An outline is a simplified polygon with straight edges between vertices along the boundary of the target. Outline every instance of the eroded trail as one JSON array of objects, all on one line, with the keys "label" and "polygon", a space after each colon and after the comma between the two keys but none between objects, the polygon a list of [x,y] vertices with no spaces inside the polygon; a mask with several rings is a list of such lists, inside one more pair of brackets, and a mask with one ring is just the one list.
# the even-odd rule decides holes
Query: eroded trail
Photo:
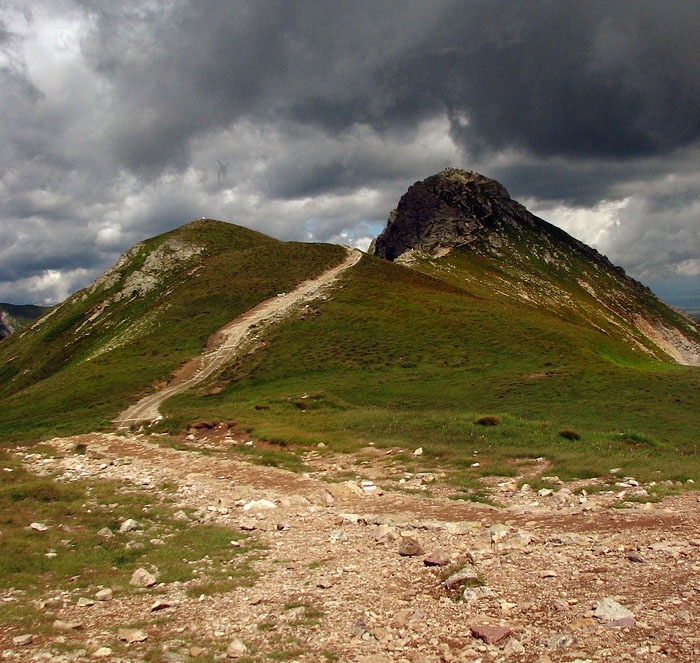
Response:
[{"label": "eroded trail", "polygon": [[[140,496],[160,497],[174,515],[165,519],[160,510],[134,509],[135,529],[113,529],[109,543],[127,552],[137,546],[147,555],[105,576],[114,583],[112,600],[97,599],[98,585],[57,588],[47,585],[38,602],[9,588],[0,590],[0,607],[26,610],[32,617],[33,640],[25,646],[13,643],[24,631],[0,623],[0,653],[14,661],[156,660],[171,661],[228,660],[371,663],[613,661],[658,662],[699,660],[700,640],[696,626],[700,617],[700,514],[697,491],[683,491],[658,503],[633,502],[620,509],[623,492],[639,499],[645,487],[621,479],[613,490],[575,494],[576,485],[553,481],[551,490],[525,492],[517,487],[521,477],[489,482],[491,498],[498,507],[453,500],[442,470],[417,457],[408,467],[397,451],[367,447],[347,456],[323,447],[299,451],[308,471],[299,473],[247,463],[234,449],[251,444],[262,451],[266,444],[226,426],[177,438],[188,448],[174,449],[168,436],[97,434],[48,441],[46,453],[20,452],[25,466],[38,475],[54,477],[57,482],[114,483],[119,489],[104,502],[90,502],[110,519],[114,503],[138,502]],[[186,546],[175,553],[193,567],[191,580],[168,581],[167,570],[149,562],[148,555],[171,544],[175,514],[195,538],[212,526],[227,528],[244,542],[239,557],[193,556]],[[148,588],[119,585],[143,564],[158,580]],[[451,589],[447,581],[458,570],[472,581]],[[251,568],[248,581],[234,579],[245,559]],[[231,584],[218,590],[208,582],[224,574]],[[70,552],[68,540],[53,551],[59,557]],[[48,529],[68,524],[48,520]]]},{"label": "eroded trail", "polygon": [[281,319],[289,313],[291,309],[306,301],[316,298],[333,285],[340,274],[357,263],[362,255],[361,251],[349,249],[347,258],[343,263],[325,272],[315,279],[304,281],[291,292],[266,300],[253,309],[235,319],[216,332],[210,339],[204,352],[181,369],[178,377],[174,378],[167,386],[143,398],[119,415],[114,422],[118,429],[124,429],[141,422],[152,422],[160,417],[159,408],[164,401],[174,395],[182,392],[201,382],[210,376],[233,358],[247,341],[252,329],[271,324]]}]

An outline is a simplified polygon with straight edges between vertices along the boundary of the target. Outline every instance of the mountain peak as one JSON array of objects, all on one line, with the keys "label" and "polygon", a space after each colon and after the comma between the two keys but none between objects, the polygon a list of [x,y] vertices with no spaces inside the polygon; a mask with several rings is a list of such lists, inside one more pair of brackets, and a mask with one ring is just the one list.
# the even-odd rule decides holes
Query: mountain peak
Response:
[{"label": "mountain peak", "polygon": [[511,198],[503,185],[478,173],[449,168],[412,185],[401,198],[396,209],[390,213],[387,226],[374,243],[374,255],[390,260],[409,263],[419,270],[449,277],[455,274],[472,289],[545,310],[561,318],[575,320],[607,334],[623,332],[631,344],[656,357],[668,356],[683,364],[700,365],[700,334],[696,323],[663,305],[646,287],[628,276],[599,252],[535,215]]},{"label": "mountain peak", "polygon": [[477,237],[495,230],[499,218],[522,215],[525,210],[521,205],[512,200],[505,187],[498,182],[475,172],[449,168],[412,185],[400,200],[396,209],[391,212],[387,226],[375,243],[375,255],[394,261],[408,250],[417,250],[436,255],[453,247],[473,242]]}]

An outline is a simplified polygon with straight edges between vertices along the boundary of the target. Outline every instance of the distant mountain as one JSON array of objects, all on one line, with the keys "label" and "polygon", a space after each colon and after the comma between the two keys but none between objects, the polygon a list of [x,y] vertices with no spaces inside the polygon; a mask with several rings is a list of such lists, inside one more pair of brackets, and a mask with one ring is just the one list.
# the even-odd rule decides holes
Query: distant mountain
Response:
[{"label": "distant mountain", "polygon": [[696,320],[664,304],[649,289],[627,275],[604,256],[560,229],[535,216],[511,198],[502,184],[477,173],[448,169],[411,186],[389,218],[388,225],[374,243],[375,255],[410,265],[420,270],[497,297],[508,298],[590,326],[605,334],[621,335],[628,343],[657,358],[668,357],[682,364],[700,366],[700,326]]},{"label": "distant mountain", "polygon": [[49,311],[51,307],[47,307],[31,305],[16,305],[5,303],[0,303],[0,339],[4,339],[11,334],[20,330]]}]

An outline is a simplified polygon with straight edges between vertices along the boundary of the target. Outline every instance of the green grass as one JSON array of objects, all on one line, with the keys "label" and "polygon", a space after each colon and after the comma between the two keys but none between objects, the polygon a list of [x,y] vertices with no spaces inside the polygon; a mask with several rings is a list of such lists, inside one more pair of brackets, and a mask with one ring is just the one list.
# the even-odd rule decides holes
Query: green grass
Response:
[{"label": "green grass", "polygon": [[[128,581],[137,567],[156,569],[158,582],[191,582],[187,590],[196,595],[228,591],[234,587],[250,583],[255,576],[250,567],[250,556],[258,554],[253,543],[232,547],[230,542],[244,538],[229,528],[182,521],[173,517],[173,508],[164,492],[139,491],[114,482],[59,482],[50,477],[38,477],[23,469],[15,456],[1,453],[0,461],[0,589],[14,588],[38,597],[57,590],[81,591],[100,586],[109,586],[120,592],[134,591]],[[127,518],[136,518],[140,529],[135,533],[118,533],[119,525]],[[43,523],[49,528],[42,532],[29,528],[30,523]],[[115,535],[108,539],[97,532],[108,527]]]},{"label": "green grass", "polygon": [[[253,436],[272,443],[259,449],[235,449],[264,464],[304,471],[296,451],[323,442],[331,452],[352,452],[372,441],[377,447],[424,448],[424,458],[467,474],[508,471],[520,459],[545,457],[561,477],[582,478],[603,474],[616,465],[641,479],[700,480],[696,445],[700,390],[700,370],[653,359],[603,317],[598,303],[577,283],[576,278],[597,279],[597,288],[619,288],[615,275],[594,276],[581,259],[572,260],[562,286],[573,303],[569,308],[529,305],[497,290],[514,266],[455,251],[442,261],[426,261],[411,269],[367,256],[342,277],[331,298],[321,299],[265,331],[255,351],[238,358],[207,384],[171,399],[161,408],[166,417],[158,429],[179,432],[196,420],[233,421]],[[206,262],[192,280],[175,273],[164,289],[111,314],[111,322],[85,338],[75,334],[77,324],[120,284],[76,301],[21,338],[11,337],[0,346],[0,363],[9,378],[0,385],[0,434],[5,444],[110,428],[113,417],[199,352],[213,330],[263,299],[340,262],[345,252],[339,247],[278,242],[240,228],[207,222],[178,231],[206,246]],[[95,357],[95,351],[144,319],[154,324],[130,343]],[[136,254],[129,270],[137,268],[149,250],[172,234],[155,238]],[[551,278],[539,258],[528,257],[539,279]],[[477,473],[470,466],[476,449],[481,465]],[[587,310],[599,326],[589,324],[581,312]]]},{"label": "green grass", "polygon": [[[346,251],[338,246],[281,242],[240,227],[217,222],[197,222],[147,241],[125,268],[118,283],[76,294],[37,326],[3,340],[0,349],[0,436],[4,443],[25,442],[60,435],[108,429],[121,410],[165,380],[184,362],[201,353],[209,336],[227,322],[270,297],[320,273],[343,260]],[[143,264],[148,253],[174,237],[195,243],[204,249],[201,257],[178,266],[153,290],[139,297],[113,302],[90,323],[85,321],[99,311],[103,300],[114,296],[133,272]]]},{"label": "green grass", "polygon": [[[586,477],[604,473],[612,466],[622,466],[628,474],[647,478],[698,479],[698,461],[695,445],[700,399],[700,370],[655,361],[601,332],[507,302],[490,302],[465,289],[454,288],[410,270],[365,257],[331,300],[316,303],[317,316],[287,320],[266,333],[264,348],[239,360],[218,378],[223,390],[212,396],[203,388],[173,398],[164,405],[170,427],[179,428],[198,418],[217,420],[235,419],[253,435],[277,444],[315,445],[322,441],[333,451],[353,451],[371,441],[378,447],[424,448],[426,456],[454,467],[478,449],[482,463],[499,466],[518,458],[546,457],[562,477]],[[562,438],[560,431],[574,431],[581,439]],[[637,431],[632,439],[625,436],[625,431]],[[614,353],[618,362],[605,359]]]}]

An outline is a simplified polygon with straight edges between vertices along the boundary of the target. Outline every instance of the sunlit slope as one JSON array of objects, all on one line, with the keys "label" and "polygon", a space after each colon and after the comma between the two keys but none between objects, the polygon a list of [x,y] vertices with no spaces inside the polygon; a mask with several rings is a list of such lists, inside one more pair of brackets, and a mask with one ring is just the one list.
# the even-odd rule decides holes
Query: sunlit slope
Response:
[{"label": "sunlit slope", "polygon": [[214,221],[197,221],[137,245],[91,286],[79,292],[24,332],[11,336],[0,345],[0,431],[6,440],[23,439],[29,436],[106,428],[119,411],[159,383],[168,380],[179,366],[202,351],[208,337],[222,325],[270,297],[342,261],[346,251],[339,246],[282,242],[242,227]]},{"label": "sunlit slope", "polygon": [[[458,279],[454,271],[437,269],[432,277],[410,268],[368,256],[344,278],[331,299],[320,302],[267,332],[264,346],[234,364],[207,386],[167,402],[164,409],[174,430],[198,419],[235,421],[261,436],[280,443],[299,442],[349,446],[370,443],[429,448],[435,453],[464,455],[475,444],[505,444],[524,455],[548,453],[561,446],[593,455],[603,448],[633,453],[641,462],[694,452],[700,402],[700,370],[652,358],[627,339],[543,309],[479,287],[471,288],[465,274]],[[482,414],[494,415],[503,422],[491,430],[474,424]],[[573,430],[582,438],[575,442],[561,438],[561,430]]]}]

